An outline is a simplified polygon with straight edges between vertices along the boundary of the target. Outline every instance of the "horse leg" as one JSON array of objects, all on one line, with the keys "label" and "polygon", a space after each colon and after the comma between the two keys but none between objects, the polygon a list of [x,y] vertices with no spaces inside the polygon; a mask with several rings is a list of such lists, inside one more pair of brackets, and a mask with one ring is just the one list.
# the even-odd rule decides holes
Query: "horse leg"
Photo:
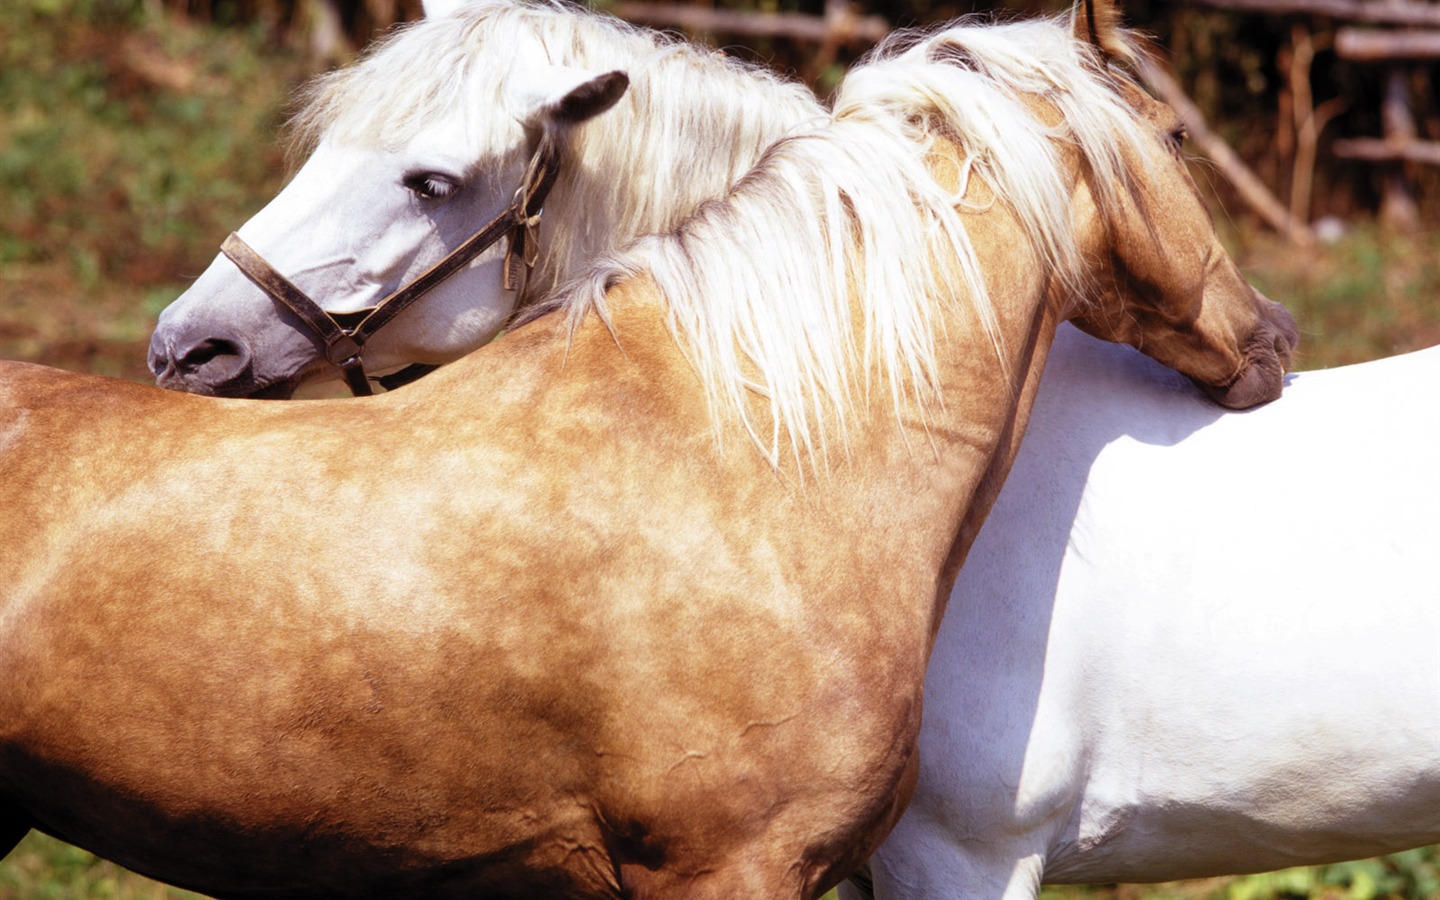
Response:
[{"label": "horse leg", "polygon": [[1023,846],[1001,842],[996,846],[979,847],[956,843],[943,834],[914,835],[892,833],[891,837],[870,862],[872,881],[868,893],[852,882],[843,887],[840,896],[846,900],[910,900],[946,896],[964,897],[968,900],[1035,900],[1038,896],[1044,868],[1044,854]]},{"label": "horse leg", "polygon": [[773,864],[763,849],[755,849],[753,855],[724,863],[699,875],[680,870],[634,871],[624,873],[622,880],[624,896],[637,900],[735,900],[740,897],[749,900],[801,900],[805,896],[799,874],[787,860],[784,865]]},{"label": "horse leg", "polygon": [[32,826],[29,817],[17,807],[6,804],[0,803],[0,859],[4,858],[28,833]]},{"label": "horse leg", "polygon": [[863,868],[850,876],[835,889],[840,900],[876,900],[868,862]]}]

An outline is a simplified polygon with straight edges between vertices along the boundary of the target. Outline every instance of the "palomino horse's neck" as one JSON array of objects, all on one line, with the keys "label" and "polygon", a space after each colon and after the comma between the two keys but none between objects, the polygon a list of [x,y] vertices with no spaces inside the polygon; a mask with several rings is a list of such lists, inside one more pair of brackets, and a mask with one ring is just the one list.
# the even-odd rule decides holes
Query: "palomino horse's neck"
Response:
[{"label": "palomino horse's neck", "polygon": [[[939,328],[935,400],[897,411],[887,390],[868,389],[832,455],[819,467],[808,466],[799,454],[783,453],[768,460],[736,422],[715,420],[697,376],[667,318],[664,297],[643,275],[610,290],[606,322],[593,314],[572,329],[554,312],[513,331],[505,340],[434,378],[432,388],[472,392],[491,408],[507,399],[515,408],[494,412],[501,421],[530,421],[540,431],[585,415],[581,410],[596,403],[627,409],[628,433],[604,438],[645,445],[652,435],[679,436],[698,466],[711,467],[737,481],[770,485],[776,494],[766,504],[799,504],[873,522],[880,533],[913,535],[896,543],[894,566],[942,574],[944,592],[1013,459],[1049,344],[1059,320],[1051,284],[1031,252],[1021,224],[973,179],[967,197],[975,211],[964,216],[977,257],[985,262],[987,287],[1001,331],[996,346],[966,297],[933,299],[954,318]],[[933,160],[942,185],[961,171],[938,145]],[[756,403],[760,431],[768,425],[762,403]],[[477,387],[471,373],[486,372],[480,380],[495,387]],[[879,501],[885,495],[906,497],[904,504]]]}]

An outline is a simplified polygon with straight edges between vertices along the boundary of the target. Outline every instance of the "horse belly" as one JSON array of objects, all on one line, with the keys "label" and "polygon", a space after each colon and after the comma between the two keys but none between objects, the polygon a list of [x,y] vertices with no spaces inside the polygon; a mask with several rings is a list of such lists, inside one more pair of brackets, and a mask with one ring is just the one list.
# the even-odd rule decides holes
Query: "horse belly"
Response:
[{"label": "horse belly", "polygon": [[359,784],[336,785],[331,772],[315,772],[318,784],[297,783],[285,772],[232,772],[229,779],[209,771],[211,760],[193,757],[163,760],[123,750],[123,764],[110,768],[90,756],[57,748],[51,734],[36,740],[37,733],[10,738],[0,750],[0,795],[25,812],[35,827],[155,879],[218,897],[340,898],[437,897],[601,897],[615,895],[615,883],[602,835],[587,805],[577,800],[503,808],[437,797],[432,786],[396,776],[370,790]]},{"label": "horse belly", "polygon": [[1433,776],[1427,782],[1394,786],[1386,793],[1360,798],[1347,789],[1343,796],[1357,805],[1341,812],[1330,806],[1288,807],[1288,815],[1268,816],[1247,798],[1215,797],[1185,805],[1139,804],[1105,808],[1102,803],[1088,811],[1096,819],[1082,828],[1090,837],[1053,846],[1044,868],[1045,883],[1154,882],[1276,870],[1299,865],[1315,865],[1384,854],[1440,842],[1440,823],[1435,815],[1440,806],[1440,791]]},{"label": "horse belly", "polygon": [[[1440,841],[1440,660],[1434,655],[1434,635],[1440,634],[1440,610],[1422,574],[1394,560],[1384,571],[1363,565],[1349,574],[1319,566],[1291,579],[1297,602],[1281,602],[1279,593],[1263,593],[1246,604],[1176,603],[1162,611],[1170,641],[1143,643],[1152,650],[1115,659],[1109,702],[1096,702],[1084,795],[1074,826],[1046,862],[1047,881],[1158,881],[1316,864],[1393,852]],[[1347,582],[1356,588],[1327,596],[1324,589]],[[1201,596],[1224,596],[1199,585]]]}]

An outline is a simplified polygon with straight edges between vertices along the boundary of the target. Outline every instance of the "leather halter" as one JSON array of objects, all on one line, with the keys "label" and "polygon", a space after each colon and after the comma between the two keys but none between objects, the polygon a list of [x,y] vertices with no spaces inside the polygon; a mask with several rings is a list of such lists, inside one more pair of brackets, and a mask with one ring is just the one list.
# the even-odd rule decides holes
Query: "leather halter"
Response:
[{"label": "leather halter", "polygon": [[[235,233],[229,235],[220,250],[256,285],[299,317],[324,343],[326,360],[340,369],[354,396],[367,396],[373,393],[363,367],[363,346],[374,334],[417,300],[503,238],[509,241],[504,263],[504,286],[507,291],[516,290],[539,254],[535,232],[545,200],[558,175],[559,150],[551,141],[543,139],[511,204],[440,261],[372,307],[348,313],[329,313],[268,263]],[[411,382],[437,367],[418,363],[390,375],[373,378],[388,390]]]}]

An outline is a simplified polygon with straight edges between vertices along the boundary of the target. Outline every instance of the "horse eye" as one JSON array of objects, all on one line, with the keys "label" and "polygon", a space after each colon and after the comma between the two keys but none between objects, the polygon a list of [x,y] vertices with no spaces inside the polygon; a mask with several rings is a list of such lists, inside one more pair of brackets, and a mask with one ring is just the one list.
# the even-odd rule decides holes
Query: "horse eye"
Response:
[{"label": "horse eye", "polygon": [[1169,134],[1168,137],[1172,144],[1177,147],[1181,147],[1189,137],[1188,130],[1185,126],[1181,125],[1172,130]]},{"label": "horse eye", "polygon": [[450,177],[432,172],[418,172],[405,175],[402,181],[403,185],[416,196],[421,199],[434,201],[447,199],[459,189],[459,184]]}]

